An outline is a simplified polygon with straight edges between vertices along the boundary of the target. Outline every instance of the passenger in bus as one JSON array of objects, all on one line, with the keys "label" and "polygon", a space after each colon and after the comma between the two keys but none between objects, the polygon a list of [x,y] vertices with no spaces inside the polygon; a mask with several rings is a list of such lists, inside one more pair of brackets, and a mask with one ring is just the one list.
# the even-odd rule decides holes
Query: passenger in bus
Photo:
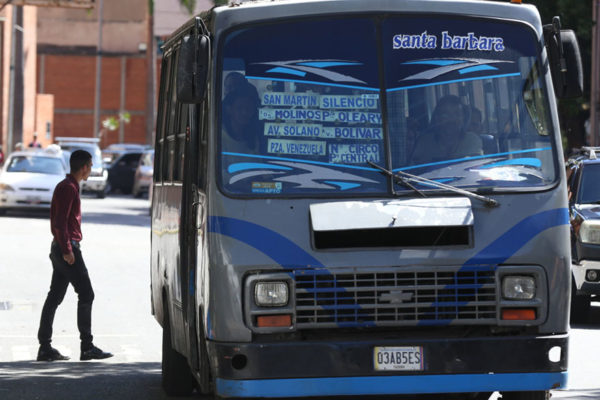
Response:
[{"label": "passenger in bus", "polygon": [[223,133],[222,138],[223,141],[222,146],[224,151],[255,154],[259,152],[260,143],[260,139],[263,135],[263,129],[258,117],[258,109],[260,102],[257,89],[251,83],[244,83],[228,94],[223,101],[222,128]]},{"label": "passenger in bus", "polygon": [[238,72],[231,72],[226,75],[223,85],[224,92],[224,96],[226,96],[234,90],[248,83],[245,77],[242,73]]},{"label": "passenger in bus", "polygon": [[428,129],[420,135],[417,139],[412,157],[412,164],[418,164],[448,160],[483,154],[482,142],[479,136],[467,130],[469,122],[469,110],[460,100],[458,96],[448,95],[439,100],[433,113]]},{"label": "passenger in bus", "polygon": [[478,135],[483,134],[483,125],[482,114],[479,109],[475,107],[471,107],[470,113],[469,124],[467,131],[471,132]]}]

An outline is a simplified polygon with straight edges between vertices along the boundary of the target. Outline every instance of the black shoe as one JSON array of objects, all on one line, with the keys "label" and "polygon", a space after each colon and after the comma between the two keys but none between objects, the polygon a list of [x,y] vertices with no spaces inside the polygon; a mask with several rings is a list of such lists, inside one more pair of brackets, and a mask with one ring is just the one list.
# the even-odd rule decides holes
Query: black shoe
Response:
[{"label": "black shoe", "polygon": [[82,350],[81,353],[80,360],[84,361],[87,360],[91,360],[96,359],[96,360],[109,358],[113,356],[113,354],[106,352],[103,351],[95,346],[92,346],[90,349],[86,350]]},{"label": "black shoe", "polygon": [[51,361],[64,360],[68,360],[71,358],[67,356],[63,356],[57,349],[50,347],[48,348],[44,348],[40,347],[37,357],[37,361]]}]

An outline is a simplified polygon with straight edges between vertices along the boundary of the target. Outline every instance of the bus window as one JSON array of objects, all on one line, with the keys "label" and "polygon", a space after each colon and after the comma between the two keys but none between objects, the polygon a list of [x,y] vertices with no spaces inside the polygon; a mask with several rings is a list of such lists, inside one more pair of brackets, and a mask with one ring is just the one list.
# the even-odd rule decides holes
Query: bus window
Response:
[{"label": "bus window", "polygon": [[[222,183],[225,190],[233,194],[248,195],[261,195],[357,192],[362,193],[387,193],[386,177],[378,173],[373,173],[368,162],[385,163],[385,144],[382,120],[376,46],[375,27],[371,20],[350,18],[336,21],[313,21],[261,26],[245,29],[230,35],[224,45],[223,58],[220,147]],[[344,31],[345,40],[340,42],[336,32]],[[259,42],[260,46],[248,45]]]},{"label": "bus window", "polygon": [[[537,42],[528,27],[512,23],[435,17],[409,18],[400,16],[387,18],[382,25],[382,43],[393,42],[393,46],[384,46],[384,60],[392,166],[394,170],[400,170],[466,187],[528,187],[549,185],[557,179],[550,133],[553,128],[548,110],[547,93],[538,58]],[[502,127],[494,131],[485,127],[492,122]],[[423,25],[431,32],[441,32],[437,36],[423,32]],[[498,121],[498,114],[502,115],[502,121]],[[533,40],[523,40],[526,36]]]}]

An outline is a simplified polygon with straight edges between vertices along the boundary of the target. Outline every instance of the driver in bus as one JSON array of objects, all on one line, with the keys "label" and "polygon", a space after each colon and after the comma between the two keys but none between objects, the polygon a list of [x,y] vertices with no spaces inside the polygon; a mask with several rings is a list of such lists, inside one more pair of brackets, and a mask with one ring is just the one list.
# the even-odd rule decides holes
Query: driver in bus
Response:
[{"label": "driver in bus", "polygon": [[469,110],[460,100],[458,96],[448,95],[439,100],[434,111],[427,131],[423,133],[417,138],[412,158],[412,164],[418,164],[448,160],[472,156],[483,155],[482,141],[478,135],[467,130],[469,123]]},{"label": "driver in bus", "polygon": [[222,125],[223,133],[222,138],[223,142],[222,146],[224,151],[243,153],[258,154],[260,139],[263,133],[262,125],[259,120],[258,115],[258,109],[260,101],[257,89],[251,84],[246,82],[238,86],[225,96],[223,103]]}]

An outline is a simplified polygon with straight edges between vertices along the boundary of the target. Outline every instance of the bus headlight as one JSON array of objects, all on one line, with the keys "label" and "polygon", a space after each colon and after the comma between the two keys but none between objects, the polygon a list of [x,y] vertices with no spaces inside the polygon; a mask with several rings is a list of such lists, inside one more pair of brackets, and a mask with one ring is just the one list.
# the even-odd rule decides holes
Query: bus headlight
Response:
[{"label": "bus headlight", "polygon": [[532,276],[505,276],[502,281],[502,294],[505,299],[514,300],[526,300],[533,299],[536,293],[535,280]]},{"label": "bus headlight", "polygon": [[600,244],[600,221],[596,220],[585,220],[581,225],[579,232],[582,243]]},{"label": "bus headlight", "polygon": [[269,307],[280,306],[285,306],[288,302],[288,286],[286,282],[257,282],[255,285],[255,301],[256,305]]}]

